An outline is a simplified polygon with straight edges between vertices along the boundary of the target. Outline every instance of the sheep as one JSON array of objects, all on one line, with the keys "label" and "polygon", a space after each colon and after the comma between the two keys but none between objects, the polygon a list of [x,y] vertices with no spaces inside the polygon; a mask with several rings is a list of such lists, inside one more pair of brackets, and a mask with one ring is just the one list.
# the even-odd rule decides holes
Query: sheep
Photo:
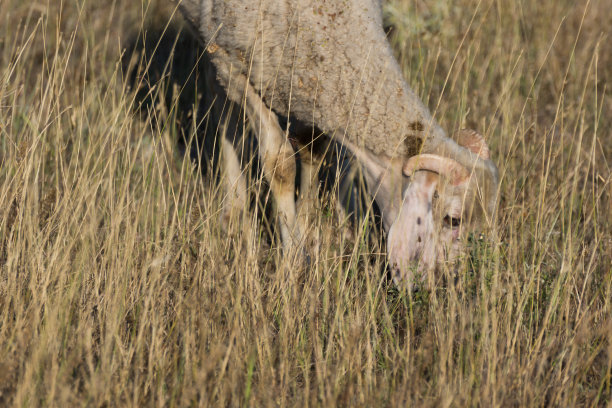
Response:
[{"label": "sheep", "polygon": [[[465,232],[493,223],[499,180],[497,168],[490,157],[489,149],[483,137],[475,131],[461,130],[451,139],[405,81],[383,30],[380,0],[182,0],[179,6],[185,18],[207,47],[208,55],[230,100],[243,105],[256,133],[265,176],[277,205],[283,247],[287,252],[300,247],[306,228],[296,210],[305,204],[294,200],[296,163],[293,149],[278,121],[278,116],[311,124],[349,149],[363,168],[369,192],[381,211],[383,227],[387,234],[387,252],[394,283],[410,288],[418,286],[434,270],[461,254],[461,238]],[[231,179],[240,184],[237,160],[229,158]],[[308,174],[312,173],[311,161],[303,160]],[[230,148],[223,151],[232,157]]]}]

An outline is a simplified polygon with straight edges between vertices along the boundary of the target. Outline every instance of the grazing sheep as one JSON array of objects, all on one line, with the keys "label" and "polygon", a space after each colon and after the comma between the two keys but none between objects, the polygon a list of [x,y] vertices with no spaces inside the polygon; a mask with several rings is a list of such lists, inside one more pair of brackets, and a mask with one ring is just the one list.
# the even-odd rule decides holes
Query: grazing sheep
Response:
[{"label": "grazing sheep", "polygon": [[[350,149],[363,168],[369,190],[381,210],[384,228],[388,233],[388,255],[395,282],[412,288],[416,276],[426,277],[429,271],[456,256],[461,247],[459,238],[464,230],[478,228],[483,223],[491,223],[495,207],[498,184],[498,173],[482,136],[472,131],[459,131],[455,141],[449,138],[405,81],[382,28],[381,4],[378,0],[183,0],[178,4],[185,17],[206,46],[218,78],[231,101],[242,104],[256,132],[265,176],[269,182],[279,213],[282,243],[287,250],[300,246],[306,228],[300,221],[294,198],[296,166],[293,149],[278,121],[278,115],[313,125]],[[311,161],[303,160],[308,174]],[[237,176],[238,169],[229,172]]]}]

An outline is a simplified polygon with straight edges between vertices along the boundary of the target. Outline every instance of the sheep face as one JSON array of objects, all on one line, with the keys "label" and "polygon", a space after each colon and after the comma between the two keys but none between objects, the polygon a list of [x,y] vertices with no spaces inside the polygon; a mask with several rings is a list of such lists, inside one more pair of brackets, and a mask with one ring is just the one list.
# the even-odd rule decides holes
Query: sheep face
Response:
[{"label": "sheep face", "polygon": [[[497,170],[488,159],[488,150],[479,156],[486,171],[469,170],[452,159],[431,154],[424,154],[410,158],[402,171],[409,182],[403,193],[403,201],[398,216],[389,229],[387,244],[388,256],[394,282],[401,287],[414,289],[427,283],[427,277],[445,265],[452,265],[463,251],[463,244],[466,233],[480,231],[488,221],[492,219],[498,182],[497,177]],[[486,146],[481,138],[478,152],[482,153]]]}]

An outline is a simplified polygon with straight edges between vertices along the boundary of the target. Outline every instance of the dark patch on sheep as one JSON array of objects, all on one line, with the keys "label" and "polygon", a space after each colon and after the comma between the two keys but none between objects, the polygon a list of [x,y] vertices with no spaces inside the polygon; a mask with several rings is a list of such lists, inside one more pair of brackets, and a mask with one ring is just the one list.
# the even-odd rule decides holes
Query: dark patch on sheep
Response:
[{"label": "dark patch on sheep", "polygon": [[409,128],[412,130],[421,132],[424,130],[424,126],[421,122],[417,121],[416,122],[412,122],[409,124]]},{"label": "dark patch on sheep", "polygon": [[409,157],[417,155],[421,153],[422,143],[423,145],[423,140],[417,137],[413,136],[407,136],[405,139],[404,143],[406,148],[407,157]]}]

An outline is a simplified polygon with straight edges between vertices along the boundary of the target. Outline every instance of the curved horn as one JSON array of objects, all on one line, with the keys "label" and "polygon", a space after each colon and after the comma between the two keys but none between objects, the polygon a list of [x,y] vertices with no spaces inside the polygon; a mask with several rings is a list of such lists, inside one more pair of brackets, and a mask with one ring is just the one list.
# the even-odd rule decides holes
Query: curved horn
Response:
[{"label": "curved horn", "polygon": [[403,172],[405,176],[411,176],[413,172],[420,170],[427,170],[449,177],[451,184],[456,185],[460,184],[468,180],[470,175],[467,169],[453,159],[448,158],[432,154],[421,154],[410,158],[403,167]]},{"label": "curved horn", "polygon": [[490,159],[490,154],[488,146],[484,139],[482,135],[476,131],[471,129],[463,129],[456,132],[455,138],[458,144],[466,148],[480,157],[484,159]]}]

